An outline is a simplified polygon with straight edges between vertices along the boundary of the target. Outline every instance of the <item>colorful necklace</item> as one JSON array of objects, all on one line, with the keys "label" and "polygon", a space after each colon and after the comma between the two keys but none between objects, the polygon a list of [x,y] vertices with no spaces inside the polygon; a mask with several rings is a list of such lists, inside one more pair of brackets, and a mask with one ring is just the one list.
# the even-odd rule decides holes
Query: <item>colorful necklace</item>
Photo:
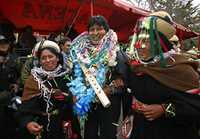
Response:
[{"label": "colorful necklace", "polygon": [[[106,35],[105,35],[101,41],[100,45],[96,48],[90,44],[89,36],[87,32],[85,32],[79,35],[72,43],[71,55],[74,68],[73,67],[74,77],[72,81],[71,79],[71,82],[67,84],[70,90],[74,96],[76,96],[77,101],[75,105],[74,106],[74,110],[77,115],[84,119],[88,116],[87,115],[88,111],[90,111],[90,105],[92,102],[96,102],[96,97],[93,89],[87,81],[83,73],[79,63],[84,64],[95,77],[100,86],[103,87],[105,83],[106,78],[106,74],[109,68],[109,67],[114,66],[117,64],[116,59],[116,54],[119,49],[117,45],[117,37],[116,33],[111,30],[109,30]],[[92,53],[89,53],[88,48],[89,47],[91,48],[89,48]]]}]

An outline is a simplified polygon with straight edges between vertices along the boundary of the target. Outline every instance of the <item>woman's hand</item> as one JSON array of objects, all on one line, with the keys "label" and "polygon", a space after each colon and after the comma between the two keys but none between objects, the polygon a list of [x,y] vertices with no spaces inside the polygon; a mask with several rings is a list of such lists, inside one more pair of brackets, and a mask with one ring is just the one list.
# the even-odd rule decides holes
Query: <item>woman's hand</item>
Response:
[{"label": "woman's hand", "polygon": [[41,133],[43,126],[40,126],[38,123],[34,122],[29,122],[26,126],[26,127],[30,133],[37,136],[38,135]]},{"label": "woman's hand", "polygon": [[142,112],[147,120],[152,121],[162,116],[165,112],[161,105],[157,104],[153,104],[149,105],[143,105],[143,107],[140,107],[138,110]]},{"label": "woman's hand", "polygon": [[62,101],[66,98],[65,97],[69,96],[68,95],[67,93],[63,92],[59,89],[54,89],[53,97],[57,100]]},{"label": "woman's hand", "polygon": [[164,114],[165,114],[165,110],[164,110],[162,105],[160,104],[153,104],[147,105],[149,104],[144,104],[144,103],[140,101],[135,98],[132,103],[132,109],[136,111],[137,112],[144,114],[145,118],[150,121],[152,121],[160,117]]}]

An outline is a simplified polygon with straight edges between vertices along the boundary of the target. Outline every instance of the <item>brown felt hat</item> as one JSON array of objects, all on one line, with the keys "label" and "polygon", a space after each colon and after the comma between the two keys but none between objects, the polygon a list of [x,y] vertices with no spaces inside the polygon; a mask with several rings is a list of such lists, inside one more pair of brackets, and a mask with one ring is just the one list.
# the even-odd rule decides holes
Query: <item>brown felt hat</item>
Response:
[{"label": "brown felt hat", "polygon": [[162,33],[169,39],[174,35],[175,35],[176,31],[175,27],[173,26],[173,22],[171,17],[167,12],[163,11],[159,11],[157,12],[151,13],[150,16],[156,16],[157,18],[156,22],[157,26],[157,30]]}]

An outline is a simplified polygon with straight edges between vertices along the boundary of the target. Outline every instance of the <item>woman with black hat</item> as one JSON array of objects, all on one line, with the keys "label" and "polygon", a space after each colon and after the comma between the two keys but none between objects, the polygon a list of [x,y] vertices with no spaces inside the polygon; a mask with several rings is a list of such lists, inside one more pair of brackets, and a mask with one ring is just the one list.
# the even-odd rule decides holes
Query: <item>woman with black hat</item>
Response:
[{"label": "woman with black hat", "polygon": [[9,53],[10,47],[10,41],[5,36],[0,34],[0,103],[1,101],[0,106],[0,132],[1,130],[0,138],[5,138],[3,139],[12,138],[15,136],[16,124],[13,120],[13,113],[9,113],[12,111],[8,111],[8,106],[12,98],[17,95],[18,91],[19,93],[18,80],[20,75],[18,66],[17,62],[15,58],[12,54]]},{"label": "woman with black hat", "polygon": [[129,65],[130,67],[128,84],[132,91],[134,96],[132,108],[134,112],[134,118],[132,135],[132,139],[179,139],[177,138],[186,139],[198,139],[197,131],[195,124],[200,115],[200,97],[197,93],[199,92],[199,76],[197,72],[198,63],[190,61],[180,55],[178,55],[174,52],[173,47],[169,40],[175,33],[175,29],[173,26],[171,18],[168,13],[161,11],[153,13],[149,16],[139,20],[135,28],[135,32],[132,38],[131,44],[127,51],[130,58]]}]

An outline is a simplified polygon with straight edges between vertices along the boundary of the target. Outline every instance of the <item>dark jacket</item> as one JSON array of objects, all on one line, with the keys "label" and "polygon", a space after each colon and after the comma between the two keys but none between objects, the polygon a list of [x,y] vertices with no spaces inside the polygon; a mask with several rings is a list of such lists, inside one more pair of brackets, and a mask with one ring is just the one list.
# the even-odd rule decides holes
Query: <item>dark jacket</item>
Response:
[{"label": "dark jacket", "polygon": [[[76,117],[73,112],[73,108],[72,95],[68,90],[66,84],[69,80],[64,77],[66,76],[61,76],[63,77],[58,77],[54,78],[54,81],[51,79],[48,80],[54,89],[58,89],[68,94],[63,100],[57,100],[52,94],[50,101],[53,105],[50,105],[49,114],[50,112],[50,122],[49,122],[48,121],[48,116],[46,110],[47,103],[46,102],[42,96],[38,95],[35,96],[27,100],[23,101],[23,103],[20,108],[18,117],[21,129],[25,129],[26,131],[26,126],[28,122],[34,121],[40,124],[41,125],[43,125],[44,129],[42,133],[42,138],[47,139],[55,139],[59,138],[60,139],[64,139],[65,137],[62,125],[64,121],[70,121],[72,124],[72,131],[78,135],[79,137],[79,125]],[[49,131],[47,133],[47,124],[49,123],[49,127]],[[25,84],[25,86],[29,81],[28,79]]]},{"label": "dark jacket", "polygon": [[169,103],[173,104],[175,115],[174,117],[167,117],[164,115],[159,118],[152,121],[147,121],[143,114],[135,112],[134,117],[135,115],[133,126],[134,124],[132,135],[132,139],[159,139],[163,138],[168,139],[179,139],[177,138],[186,139],[198,139],[196,124],[199,118],[200,114],[200,95],[195,95],[189,94],[167,87],[156,80],[150,76],[145,74],[136,75],[134,72],[130,71],[129,73],[129,79],[127,83],[132,90],[134,95],[136,99],[146,104],[169,104]]}]

